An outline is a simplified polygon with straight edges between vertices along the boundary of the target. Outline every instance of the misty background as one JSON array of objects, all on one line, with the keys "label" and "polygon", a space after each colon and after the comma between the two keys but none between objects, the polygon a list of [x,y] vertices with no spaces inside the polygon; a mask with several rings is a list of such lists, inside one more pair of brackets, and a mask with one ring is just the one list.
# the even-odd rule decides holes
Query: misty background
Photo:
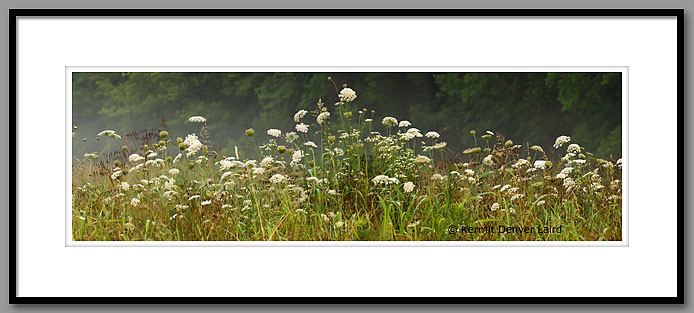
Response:
[{"label": "misty background", "polygon": [[[73,125],[78,126],[73,138],[73,156],[80,158],[87,152],[102,151],[106,145],[105,140],[95,141],[97,133],[107,129],[113,130],[125,138],[111,144],[110,151],[126,145],[125,139],[141,138],[146,130],[158,131],[168,127],[171,139],[200,132],[201,124],[188,122],[189,116],[200,115],[207,118],[210,149],[220,149],[223,154],[233,155],[235,146],[244,156],[251,143],[244,130],[255,128],[255,140],[259,145],[267,141],[266,129],[277,128],[285,133],[294,130],[293,114],[300,109],[314,111],[320,98],[331,113],[336,112],[337,93],[345,84],[356,91],[358,97],[352,106],[355,116],[360,109],[374,110],[374,130],[386,133],[380,119],[386,116],[409,121],[422,132],[437,131],[454,154],[474,145],[470,130],[476,130],[478,137],[488,130],[502,135],[518,144],[541,145],[551,158],[561,157],[565,151],[557,152],[552,148],[555,138],[564,134],[598,157],[615,159],[621,157],[622,121],[621,73],[325,73],[205,73],[171,72],[101,73],[72,73],[72,109]],[[315,119],[308,115],[303,119],[306,124],[315,124]],[[153,144],[158,138],[150,138]]]}]

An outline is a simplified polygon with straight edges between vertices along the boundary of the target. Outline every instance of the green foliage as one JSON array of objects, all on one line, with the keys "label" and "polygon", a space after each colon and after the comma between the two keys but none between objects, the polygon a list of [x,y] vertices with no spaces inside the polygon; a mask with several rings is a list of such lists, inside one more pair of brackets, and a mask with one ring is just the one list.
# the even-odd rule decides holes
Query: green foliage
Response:
[{"label": "green foliage", "polygon": [[[98,134],[106,147],[99,153],[86,154],[72,162],[72,231],[74,240],[278,240],[282,241],[327,240],[514,240],[620,240],[622,236],[622,160],[603,160],[563,136],[560,141],[562,158],[551,163],[541,147],[520,145],[502,135],[484,133],[478,143],[476,130],[467,131],[475,145],[453,161],[443,155],[448,145],[434,132],[420,133],[421,125],[389,117],[380,123],[368,121],[360,103],[370,101],[369,96],[347,88],[339,92],[342,102],[292,114],[295,109],[285,109],[287,102],[301,102],[303,85],[316,83],[316,75],[278,74],[263,76],[253,74],[245,77],[229,75],[226,82],[209,82],[206,76],[154,76],[147,79],[149,89],[163,88],[179,95],[167,100],[160,92],[152,99],[136,85],[128,94],[139,94],[141,101],[178,101],[189,96],[190,107],[209,116],[225,100],[213,92],[202,92],[197,97],[181,91],[181,77],[193,80],[203,90],[210,84],[249,84],[246,78],[288,82],[280,84],[250,83],[259,101],[261,121],[285,117],[271,126],[287,124],[289,128],[273,129],[269,140],[257,141],[260,134],[250,127],[243,132],[252,145],[251,153],[224,155],[208,147],[208,139],[215,137],[205,118],[198,116],[184,119],[197,135],[166,130],[138,132],[136,138],[146,138],[148,142],[134,144],[111,129]],[[473,76],[457,82],[465,85],[448,91],[465,90],[470,94],[492,88],[491,81]],[[368,79],[382,80],[387,89],[405,82],[388,84],[384,76],[373,74]],[[617,129],[605,142],[614,146],[621,134]],[[487,227],[498,231],[468,232],[469,227]],[[466,103],[493,104],[466,95]],[[122,108],[110,105],[107,110],[116,117]],[[108,91],[121,95],[114,86],[119,80],[112,80]],[[294,133],[294,122],[306,123]],[[534,230],[505,232],[504,228]],[[236,90],[217,86],[213,90]],[[449,76],[442,79],[455,80],[460,77]],[[222,123],[213,126],[223,132]],[[173,126],[182,121],[171,120]]]},{"label": "green foliage", "polygon": [[86,142],[75,145],[75,156],[100,149],[100,144],[94,141],[95,134],[105,129],[113,129],[123,134],[142,129],[162,129],[161,120],[166,120],[167,126],[178,134],[195,132],[196,128],[186,121],[189,116],[200,115],[208,118],[211,145],[229,154],[237,147],[242,151],[250,151],[250,142],[244,133],[245,129],[256,128],[259,140],[267,139],[265,131],[270,128],[291,129],[293,125],[290,116],[299,109],[313,110],[319,98],[330,108],[338,101],[336,93],[344,83],[359,91],[360,107],[375,111],[374,120],[378,121],[388,115],[417,124],[422,131],[438,131],[447,142],[455,155],[474,145],[473,138],[466,133],[475,128],[481,133],[493,129],[508,137],[517,139],[519,144],[534,142],[545,148],[552,158],[561,157],[549,149],[558,135],[569,135],[576,142],[604,158],[621,156],[621,73],[164,73],[73,73],[73,123],[79,127],[74,138],[87,138]]}]

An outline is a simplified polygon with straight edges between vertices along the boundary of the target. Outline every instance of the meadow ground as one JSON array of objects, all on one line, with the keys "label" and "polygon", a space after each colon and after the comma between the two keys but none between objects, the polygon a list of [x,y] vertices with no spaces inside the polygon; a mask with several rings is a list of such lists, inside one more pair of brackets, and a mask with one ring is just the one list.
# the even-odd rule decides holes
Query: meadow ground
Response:
[{"label": "meadow ground", "polygon": [[[106,129],[97,136],[105,142],[104,149],[74,160],[72,167],[72,234],[75,241],[148,241],[307,241],[358,240],[416,241],[489,240],[613,241],[622,239],[622,206],[621,159],[607,160],[597,158],[566,136],[558,136],[552,149],[564,156],[551,162],[542,146],[518,144],[491,131],[469,133],[476,145],[463,151],[451,151],[436,131],[422,132],[409,122],[386,117],[374,122],[375,112],[356,106],[356,92],[346,86],[339,93],[340,102],[328,107],[319,100],[314,111],[299,110],[294,116],[295,129],[287,132],[277,129],[266,130],[272,140],[256,146],[254,129],[247,129],[246,134],[254,150],[250,155],[241,155],[236,151],[225,154],[210,148],[205,117],[192,116],[188,122],[200,124],[201,132],[174,139],[167,130],[138,134],[138,144]],[[375,131],[374,123],[382,124],[385,133]]]}]

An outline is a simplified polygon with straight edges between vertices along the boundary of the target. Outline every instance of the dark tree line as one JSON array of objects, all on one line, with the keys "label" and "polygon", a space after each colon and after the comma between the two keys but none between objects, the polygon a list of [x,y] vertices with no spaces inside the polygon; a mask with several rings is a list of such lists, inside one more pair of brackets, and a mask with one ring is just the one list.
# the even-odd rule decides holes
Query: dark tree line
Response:
[{"label": "dark tree line", "polygon": [[[293,130],[293,114],[300,109],[314,110],[319,97],[333,111],[332,103],[338,101],[336,92],[345,84],[357,91],[356,107],[374,111],[374,126],[378,131],[382,117],[390,116],[409,121],[423,132],[436,130],[456,153],[474,144],[469,130],[476,130],[478,135],[487,130],[497,132],[517,143],[539,144],[549,152],[556,136],[571,135],[572,141],[604,158],[621,156],[621,94],[622,84],[621,73],[169,73],[73,73],[73,123],[79,127],[74,138],[74,155],[80,155],[88,151],[100,150],[101,144],[94,140],[97,133],[107,128],[122,134],[141,129],[160,128],[164,117],[174,137],[181,137],[200,130],[200,124],[187,123],[188,116],[201,115],[207,118],[211,144],[230,154],[236,145],[243,150],[249,142],[243,130],[253,127],[261,142],[268,128],[279,128],[285,131]],[[86,138],[87,142],[79,143],[80,138]]]}]

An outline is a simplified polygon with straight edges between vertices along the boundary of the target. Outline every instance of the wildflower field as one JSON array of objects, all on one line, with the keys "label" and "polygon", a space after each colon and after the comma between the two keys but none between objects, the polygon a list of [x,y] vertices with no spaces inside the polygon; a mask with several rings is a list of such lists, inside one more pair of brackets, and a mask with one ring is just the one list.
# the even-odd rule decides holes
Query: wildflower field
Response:
[{"label": "wildflower field", "polygon": [[[445,136],[469,136],[475,144],[460,151],[453,151],[439,132],[419,128],[408,121],[366,108],[359,104],[357,93],[346,85],[335,89],[339,102],[328,104],[317,98],[314,110],[300,110],[293,116],[294,129],[249,129],[244,132],[251,152],[229,151],[213,148],[207,123],[215,117],[191,116],[188,122],[200,127],[197,133],[171,134],[163,121],[160,129],[123,136],[110,129],[97,134],[103,149],[74,159],[72,166],[72,236],[77,241],[332,241],[457,241],[503,240],[508,241],[613,241],[622,239],[622,159],[600,159],[571,140],[570,134],[558,134],[553,146],[543,147],[526,142],[521,138],[507,138],[493,130],[474,130]],[[271,139],[266,142],[256,142],[257,132],[267,133]],[[562,157],[553,160],[548,156],[550,151]]]}]

